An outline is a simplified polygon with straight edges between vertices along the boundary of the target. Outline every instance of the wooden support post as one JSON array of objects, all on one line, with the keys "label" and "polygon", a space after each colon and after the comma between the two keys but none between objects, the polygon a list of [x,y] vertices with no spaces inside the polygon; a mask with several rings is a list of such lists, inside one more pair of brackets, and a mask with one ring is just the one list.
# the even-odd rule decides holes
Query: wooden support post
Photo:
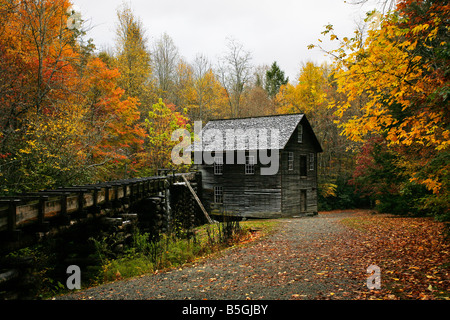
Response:
[{"label": "wooden support post", "polygon": [[146,180],[147,190],[146,198],[147,197],[150,195],[150,194],[152,190],[151,189],[151,180]]},{"label": "wooden support post", "polygon": [[45,215],[45,201],[44,197],[40,197],[38,207],[38,220],[37,220],[39,225],[41,225],[44,223]]},{"label": "wooden support post", "polygon": [[122,204],[127,205],[131,204],[130,203],[130,193],[128,191],[129,186],[131,191],[131,183],[127,182],[127,183],[123,185],[123,193]]},{"label": "wooden support post", "polygon": [[213,222],[209,215],[203,206],[200,200],[193,189],[186,177],[183,174],[182,177],[192,194],[200,207],[206,218],[209,224],[212,224]]},{"label": "wooden support post", "polygon": [[142,187],[142,183],[139,179],[139,182],[138,180],[135,186],[136,195],[136,199],[138,200],[141,200],[142,196],[141,185]]},{"label": "wooden support post", "polygon": [[98,192],[100,188],[95,188],[93,192],[93,206],[94,210],[97,210],[98,206]]},{"label": "wooden support post", "polygon": [[121,200],[119,198],[119,194],[120,188],[124,188],[123,187],[121,184],[116,184],[115,187],[115,200],[117,201]]},{"label": "wooden support post", "polygon": [[107,185],[103,188],[105,188],[105,202],[104,207],[110,209],[112,206],[110,196],[110,190],[111,186],[110,185]]},{"label": "wooden support post", "polygon": [[147,181],[143,181],[142,183],[143,193],[143,197],[145,197],[148,191],[148,187],[146,186],[148,186]]},{"label": "wooden support post", "polygon": [[116,208],[120,208],[121,206],[121,202],[119,198],[119,188],[121,188],[121,186],[120,184],[116,184],[113,186],[114,190],[114,196],[113,207]]},{"label": "wooden support post", "polygon": [[129,196],[130,200],[130,204],[132,204],[135,200],[134,189],[136,184],[133,181],[130,185],[130,194]]},{"label": "wooden support post", "polygon": [[49,197],[47,196],[41,196],[39,197],[38,212],[38,226],[41,231],[48,231],[48,227],[49,225],[48,221],[46,224],[45,219],[45,204]]},{"label": "wooden support post", "polygon": [[18,229],[16,223],[18,222],[16,221],[17,215],[17,205],[21,203],[21,200],[14,200],[10,205],[10,211],[11,209],[10,215],[13,219],[14,220],[14,224],[12,230],[10,230],[10,235],[12,240],[15,241],[19,241],[22,231]]},{"label": "wooden support post", "polygon": [[62,223],[67,225],[70,224],[70,219],[68,215],[67,208],[67,194],[61,194],[61,207],[60,216]]},{"label": "wooden support post", "polygon": [[15,231],[16,227],[16,204],[12,199],[9,203],[8,216],[8,232],[12,233]]},{"label": "wooden support post", "polygon": [[19,199],[6,199],[0,202],[4,202],[8,203],[8,207],[7,226],[7,230],[10,236],[15,239],[17,231],[16,228],[17,209],[17,205],[22,201]]}]

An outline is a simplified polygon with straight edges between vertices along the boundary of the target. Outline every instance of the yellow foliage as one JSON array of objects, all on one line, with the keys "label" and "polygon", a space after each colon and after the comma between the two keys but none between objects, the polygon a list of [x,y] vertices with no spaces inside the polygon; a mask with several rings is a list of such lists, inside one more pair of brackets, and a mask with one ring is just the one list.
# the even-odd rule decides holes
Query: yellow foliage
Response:
[{"label": "yellow foliage", "polygon": [[[436,195],[448,196],[448,175],[449,167],[447,154],[450,143],[449,117],[450,111],[447,98],[448,93],[448,80],[445,76],[445,51],[446,42],[438,39],[446,39],[443,35],[448,27],[442,17],[448,15],[450,6],[442,6],[440,11],[435,8],[433,15],[422,20],[427,22],[410,21],[400,15],[386,15],[379,27],[370,29],[364,43],[357,32],[354,39],[340,41],[340,47],[330,52],[335,58],[334,71],[333,75],[336,80],[337,90],[343,97],[336,101],[334,115],[339,117],[343,135],[356,142],[366,142],[371,136],[382,136],[386,141],[388,147],[399,155],[401,160],[397,165],[405,170],[402,174],[409,175],[411,183],[421,184]],[[332,27],[327,26],[326,34],[332,32]],[[331,35],[331,40],[338,40],[336,36]],[[426,169],[431,163],[433,169]]]},{"label": "yellow foliage", "polygon": [[320,191],[322,196],[326,198],[329,197],[335,197],[336,195],[336,190],[338,186],[336,184],[328,183],[324,183],[320,185]]}]

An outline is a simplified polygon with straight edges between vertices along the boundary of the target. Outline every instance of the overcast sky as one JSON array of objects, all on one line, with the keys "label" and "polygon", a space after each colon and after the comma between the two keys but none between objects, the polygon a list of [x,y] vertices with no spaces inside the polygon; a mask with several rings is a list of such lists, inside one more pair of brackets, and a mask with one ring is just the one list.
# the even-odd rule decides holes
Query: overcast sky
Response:
[{"label": "overcast sky", "polygon": [[[319,49],[307,50],[308,44],[317,44],[325,25],[333,24],[338,35],[351,36],[357,23],[371,7],[348,4],[343,0],[127,0],[134,12],[143,22],[151,44],[165,32],[173,39],[181,54],[188,62],[192,62],[197,53],[203,53],[215,64],[218,57],[226,51],[226,37],[232,37],[241,42],[246,50],[251,52],[254,66],[266,64],[270,65],[275,60],[292,82],[296,81],[302,62],[310,61],[320,63],[328,59]],[[116,16],[116,11],[124,0],[71,0],[81,12],[83,18],[92,29],[88,34],[88,38],[93,38],[97,48],[113,47],[114,43]]]}]

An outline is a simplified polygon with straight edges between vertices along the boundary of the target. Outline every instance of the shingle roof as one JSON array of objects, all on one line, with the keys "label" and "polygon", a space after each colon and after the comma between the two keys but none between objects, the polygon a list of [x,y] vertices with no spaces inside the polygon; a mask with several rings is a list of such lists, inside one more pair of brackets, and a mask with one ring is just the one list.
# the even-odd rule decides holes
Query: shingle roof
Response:
[{"label": "shingle roof", "polygon": [[[194,141],[193,145],[195,151],[211,151],[244,150],[275,149],[283,149],[289,140],[298,125],[305,115],[301,114],[291,114],[289,115],[266,116],[262,117],[215,120],[208,122],[201,132],[202,140],[201,144]],[[234,133],[233,139],[227,137]],[[252,138],[248,139],[249,135]]]}]

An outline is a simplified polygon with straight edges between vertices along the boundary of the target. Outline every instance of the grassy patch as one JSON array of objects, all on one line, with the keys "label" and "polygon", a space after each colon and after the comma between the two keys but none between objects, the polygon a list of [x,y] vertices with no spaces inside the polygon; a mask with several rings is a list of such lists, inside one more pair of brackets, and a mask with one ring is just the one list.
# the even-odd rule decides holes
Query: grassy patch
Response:
[{"label": "grassy patch", "polygon": [[241,222],[241,225],[243,229],[248,231],[249,232],[254,233],[258,233],[258,236],[266,236],[273,232],[274,228],[276,227],[280,220],[272,219],[260,219],[256,220],[250,220]]},{"label": "grassy patch", "polygon": [[275,220],[252,220],[240,222],[226,222],[210,225],[205,225],[195,228],[193,238],[175,238],[171,236],[162,235],[160,240],[155,242],[150,242],[147,234],[138,233],[134,235],[134,244],[132,248],[128,250],[123,257],[115,259],[103,259],[101,275],[99,276],[100,282],[106,282],[138,276],[158,270],[174,268],[233,246],[248,243],[256,239],[271,233],[278,222]]}]

